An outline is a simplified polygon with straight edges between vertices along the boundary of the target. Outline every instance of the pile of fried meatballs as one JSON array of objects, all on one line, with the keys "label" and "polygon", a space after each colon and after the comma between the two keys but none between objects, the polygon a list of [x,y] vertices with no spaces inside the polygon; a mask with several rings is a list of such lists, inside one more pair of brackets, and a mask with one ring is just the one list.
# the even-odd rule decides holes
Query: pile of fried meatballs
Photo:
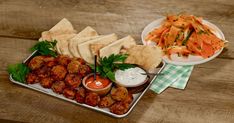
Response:
[{"label": "pile of fried meatballs", "polygon": [[82,78],[91,73],[92,71],[88,64],[84,60],[80,58],[70,58],[65,55],[58,55],[57,57],[45,56],[40,55],[32,58],[27,64],[30,69],[31,69],[30,73],[26,76],[26,80],[28,84],[32,84],[39,83],[43,87],[52,89],[54,93],[63,94],[67,98],[76,100],[79,103],[84,103],[91,106],[97,106],[101,108],[109,108],[111,112],[119,115],[123,114],[127,112],[130,105],[133,100],[133,95],[128,92],[127,88],[115,85],[107,95],[101,96],[96,93],[87,91],[82,84]]}]

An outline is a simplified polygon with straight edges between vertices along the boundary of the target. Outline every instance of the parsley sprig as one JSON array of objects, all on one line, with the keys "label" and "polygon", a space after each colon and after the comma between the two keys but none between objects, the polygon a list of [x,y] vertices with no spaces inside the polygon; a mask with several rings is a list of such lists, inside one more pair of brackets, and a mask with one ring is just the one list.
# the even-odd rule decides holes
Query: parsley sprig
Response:
[{"label": "parsley sprig", "polygon": [[37,50],[41,55],[49,55],[55,57],[57,56],[56,49],[55,51],[55,46],[57,42],[56,40],[52,41],[50,41],[44,40],[46,41],[41,41],[34,45],[30,50],[33,51]]},{"label": "parsley sprig", "polygon": [[[128,64],[124,63],[124,62],[128,55],[126,54],[116,54],[118,55],[113,54],[108,57],[104,57],[99,59],[99,63],[96,68],[97,72],[103,77],[107,77],[108,78],[112,81],[115,81],[115,75],[114,71],[117,69],[124,70],[130,68],[135,67],[134,65],[130,64]],[[91,65],[91,68],[94,69],[94,65]]]},{"label": "parsley sprig", "polygon": [[20,63],[18,64],[16,64],[8,65],[8,69],[7,69],[10,74],[12,74],[13,79],[22,83],[26,83],[26,79],[25,81],[26,76],[29,72],[30,70],[27,66],[26,64]]},{"label": "parsley sprig", "polygon": [[185,38],[182,42],[182,44],[184,47],[187,43],[187,42],[194,31],[195,30],[189,30]]}]

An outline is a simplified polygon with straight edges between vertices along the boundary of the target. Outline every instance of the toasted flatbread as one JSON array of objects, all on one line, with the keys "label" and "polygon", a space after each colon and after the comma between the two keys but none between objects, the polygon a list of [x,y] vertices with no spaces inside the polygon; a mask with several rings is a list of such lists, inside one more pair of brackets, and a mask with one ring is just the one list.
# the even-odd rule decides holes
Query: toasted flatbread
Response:
[{"label": "toasted flatbread", "polygon": [[76,33],[76,29],[75,31],[74,29],[70,21],[69,21],[65,18],[64,18],[60,21],[48,31],[46,31],[42,32],[41,37],[39,40],[40,41],[46,40],[48,41],[52,41],[52,37],[65,34],[72,34]]},{"label": "toasted flatbread", "polygon": [[108,35],[102,36],[102,37],[87,41],[78,45],[79,52],[82,58],[87,62],[91,64],[95,63],[93,62],[93,58],[94,59],[90,49],[90,44],[98,43],[101,44],[107,45],[111,43],[112,42],[117,40],[117,35],[115,34],[110,34]]},{"label": "toasted flatbread", "polygon": [[61,35],[66,34],[74,34],[77,32],[74,30],[72,31],[55,31],[57,32],[46,31],[42,32],[41,37],[39,40],[40,41],[45,41],[43,40],[52,41],[52,37]]},{"label": "toasted flatbread", "polygon": [[42,32],[42,35],[40,39],[38,40],[41,41],[45,40],[50,41],[57,40],[56,49],[59,54],[62,54],[72,56],[68,49],[68,45],[69,39],[70,39],[75,36],[76,30],[75,31],[71,23],[72,22],[70,22],[65,18],[64,18],[60,21],[53,27],[48,31],[46,31]]},{"label": "toasted flatbread", "polygon": [[67,55],[71,57],[72,57],[71,53],[69,51],[68,47],[69,39],[73,38],[76,34],[64,34],[62,35],[54,36],[53,35],[52,40],[57,40],[56,48],[58,53],[60,54]]},{"label": "toasted flatbread", "polygon": [[106,46],[103,44],[97,43],[93,43],[95,44],[90,44],[90,48],[92,55],[96,55],[99,56],[99,50],[104,47]]},{"label": "toasted flatbread", "polygon": [[65,32],[73,32],[74,30],[74,29],[70,21],[69,21],[65,18],[64,18],[60,21],[53,27],[48,31],[53,32],[57,32],[59,31],[62,32],[60,31]]},{"label": "toasted flatbread", "polygon": [[142,67],[146,70],[149,71],[153,70],[161,63],[162,59],[162,51],[160,47],[156,46],[152,46],[138,45],[134,45],[127,49],[127,54],[129,55],[125,61],[125,63],[136,64]]},{"label": "toasted flatbread", "polygon": [[134,39],[130,36],[127,36],[114,42],[100,49],[99,52],[100,57],[103,57],[108,56],[112,54],[119,54],[122,47],[123,48],[130,48],[130,46],[135,45],[136,45],[136,43]]},{"label": "toasted flatbread", "polygon": [[77,48],[78,44],[80,44],[86,41],[91,40],[98,37],[98,33],[92,28],[88,26],[89,27],[87,27],[80,32],[74,37],[71,39],[70,40],[68,46],[69,50],[74,57],[80,57],[80,56],[79,52]]},{"label": "toasted flatbread", "polygon": [[52,41],[51,35],[49,31],[44,31],[43,33],[42,31],[41,38],[40,37],[39,41],[47,40],[48,41]]},{"label": "toasted flatbread", "polygon": [[76,38],[87,37],[96,36],[99,34],[96,32],[97,31],[92,28],[93,27],[88,26],[87,27],[77,34],[75,37]]},{"label": "toasted flatbread", "polygon": [[73,40],[73,39],[74,38],[70,39],[69,46],[68,46],[70,51],[74,57],[81,57],[78,49],[78,45],[84,42],[97,38],[102,37],[100,36],[93,36],[91,37],[85,37]]}]

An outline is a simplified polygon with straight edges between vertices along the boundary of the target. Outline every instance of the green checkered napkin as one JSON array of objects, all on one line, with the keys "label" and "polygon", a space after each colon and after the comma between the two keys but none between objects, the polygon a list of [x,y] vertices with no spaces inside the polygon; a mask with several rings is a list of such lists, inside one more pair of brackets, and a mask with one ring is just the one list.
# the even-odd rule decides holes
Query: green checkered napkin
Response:
[{"label": "green checkered napkin", "polygon": [[169,87],[171,87],[179,89],[184,89],[187,83],[193,69],[193,66],[187,65],[189,66],[179,66],[170,64],[166,64],[165,68],[162,71],[163,75],[159,75],[154,81],[151,86],[150,89],[159,94]]}]

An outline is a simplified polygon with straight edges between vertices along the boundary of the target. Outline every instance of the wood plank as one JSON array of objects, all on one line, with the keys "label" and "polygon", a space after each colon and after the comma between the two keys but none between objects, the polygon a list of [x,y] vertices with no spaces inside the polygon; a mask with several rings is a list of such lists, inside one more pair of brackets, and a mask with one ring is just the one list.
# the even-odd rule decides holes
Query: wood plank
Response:
[{"label": "wood plank", "polygon": [[[150,2],[150,0],[145,1],[141,1],[137,3],[133,1],[126,2],[122,0],[118,1],[105,2],[89,1],[81,1],[77,2],[71,1],[58,1],[54,0],[46,2],[42,0],[38,0],[37,2],[27,0],[23,1],[25,2],[19,1],[8,0],[10,1],[5,1],[0,4],[1,10],[1,15],[5,15],[0,19],[1,27],[1,35],[9,35],[20,36],[28,38],[38,38],[41,31],[47,30],[51,27],[62,18],[66,17],[73,22],[77,30],[81,30],[86,25],[96,26],[102,29],[101,33],[110,30],[106,28],[110,26],[111,31],[113,31],[113,27],[122,29],[123,32],[125,28],[119,26],[119,24],[123,24],[125,23],[130,25],[134,32],[139,33],[144,26],[146,26],[141,24],[147,24],[153,20],[157,18],[161,17],[169,13],[175,13],[175,8],[178,13],[187,10],[195,15],[202,16],[214,23],[220,23],[220,25],[228,25],[232,23],[234,18],[229,16],[233,15],[233,9],[234,2],[230,2],[226,3],[221,1],[219,2],[207,1],[203,2],[185,1],[174,1],[172,0],[168,1]],[[181,9],[175,6],[177,5],[183,5]],[[209,4],[211,8],[205,7]],[[59,10],[55,6],[60,6]],[[215,11],[218,7],[220,11]],[[101,27],[104,25],[106,25],[105,27]]]},{"label": "wood plank", "polygon": [[[230,122],[234,121],[234,81],[232,75],[232,66],[234,65],[234,61],[229,59],[223,59],[217,58],[208,63],[196,66],[193,72],[187,87],[184,91],[170,88],[161,94],[157,95],[150,91],[145,94],[142,99],[128,117],[121,119],[116,119],[88,109],[48,96],[32,90],[27,89],[11,83],[8,79],[8,75],[6,69],[7,64],[19,62],[31,53],[27,50],[37,41],[32,40],[9,38],[0,38],[0,41],[4,41],[0,47],[0,49],[4,49],[0,53],[1,57],[5,58],[3,62],[0,65],[0,77],[2,82],[0,88],[0,97],[2,100],[0,103],[0,118],[5,119],[9,119],[18,121],[31,122],[37,121],[46,122],[73,122],[77,121],[82,122],[93,122],[97,121],[110,122],[165,122],[172,122],[176,121],[181,122],[221,122],[223,121]],[[92,116],[92,118],[88,117]]]},{"label": "wood plank", "polygon": [[[139,1],[129,0],[128,1],[122,0],[111,0],[107,1],[103,0],[78,0],[53,0],[49,1],[41,0],[34,1],[26,0],[17,1],[13,0],[1,0],[0,3],[0,58],[0,118],[5,120],[25,122],[62,122],[114,122],[123,122],[127,123],[138,122],[142,123],[155,122],[177,122],[184,123],[193,122],[216,123],[214,122],[230,123],[234,123],[234,79],[233,75],[234,57],[234,44],[232,40],[234,40],[234,28],[233,24],[234,20],[234,1],[226,0],[208,0],[204,1],[200,0],[189,0],[185,1],[175,0],[160,0],[156,1],[148,0]],[[115,32],[121,37],[131,34],[140,42],[140,36],[141,32],[146,25],[154,20],[164,16],[169,13],[178,13],[184,11],[198,16],[202,16],[219,27],[223,32],[227,40],[230,41],[228,48],[217,58],[205,64],[195,66],[191,77],[185,90],[179,90],[171,88],[159,95],[149,91],[146,93],[130,115],[122,119],[116,119],[94,111],[75,105],[11,83],[8,78],[6,68],[8,64],[17,63],[25,59],[31,53],[28,49],[34,45],[39,37],[41,32],[49,29],[61,19],[65,17],[69,19],[78,31],[89,25],[95,28],[99,33],[104,34]]]},{"label": "wood plank", "polygon": [[[116,33],[122,37],[131,34],[140,42],[140,34],[143,29],[148,23],[169,13],[177,13],[185,11],[194,15],[201,16],[215,24],[224,32],[226,39],[230,41],[229,47],[234,47],[234,43],[232,42],[234,33],[234,27],[230,26],[234,21],[234,11],[233,13],[234,2],[232,1],[227,2],[219,1],[214,2],[211,0],[203,2],[198,2],[193,0],[185,1],[173,1],[175,0],[152,2],[149,0],[136,2],[132,0],[127,2],[122,0],[118,1],[111,1],[109,2],[105,1],[97,2],[96,0],[88,1],[83,0],[78,2],[74,1],[58,1],[54,0],[45,2],[44,0],[32,1],[26,0],[23,2],[10,0],[1,2],[0,7],[0,15],[2,15],[0,19],[0,36],[15,37],[31,39],[38,39],[41,32],[49,29],[64,17],[68,18],[74,25],[78,31],[82,30],[84,27],[89,25],[98,30],[101,34]],[[228,47],[228,51],[223,52],[220,58],[234,58],[234,49]],[[59,9],[55,7],[59,5]],[[176,6],[181,4],[181,7]]]}]

